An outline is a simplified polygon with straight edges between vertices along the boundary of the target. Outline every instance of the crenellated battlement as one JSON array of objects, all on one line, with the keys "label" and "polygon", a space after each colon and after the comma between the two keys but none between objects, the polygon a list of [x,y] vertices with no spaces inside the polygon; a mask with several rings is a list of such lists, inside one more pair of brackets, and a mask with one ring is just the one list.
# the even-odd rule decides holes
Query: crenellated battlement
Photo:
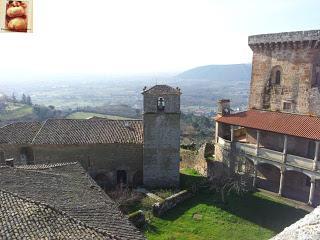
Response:
[{"label": "crenellated battlement", "polygon": [[250,47],[253,51],[265,50],[284,49],[295,49],[316,48],[320,48],[320,30],[311,30],[309,31],[303,31],[287,32],[267,34],[255,35],[248,37],[248,43]]}]

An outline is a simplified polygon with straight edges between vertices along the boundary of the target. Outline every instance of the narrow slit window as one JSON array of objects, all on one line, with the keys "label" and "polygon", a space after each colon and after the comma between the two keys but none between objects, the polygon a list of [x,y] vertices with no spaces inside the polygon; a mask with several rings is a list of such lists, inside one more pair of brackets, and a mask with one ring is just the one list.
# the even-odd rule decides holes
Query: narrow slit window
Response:
[{"label": "narrow slit window", "polygon": [[279,69],[278,71],[277,69],[276,74],[275,84],[280,85],[281,81],[281,73]]}]

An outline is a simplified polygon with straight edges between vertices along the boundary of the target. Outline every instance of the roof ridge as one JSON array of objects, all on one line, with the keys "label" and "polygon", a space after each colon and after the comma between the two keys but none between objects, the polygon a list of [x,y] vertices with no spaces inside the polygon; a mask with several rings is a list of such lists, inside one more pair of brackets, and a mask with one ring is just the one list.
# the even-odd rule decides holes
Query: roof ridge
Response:
[{"label": "roof ridge", "polygon": [[41,126],[35,135],[31,142],[32,145],[34,141],[44,126],[48,120],[47,118],[45,121],[43,121]]},{"label": "roof ridge", "polygon": [[[278,113],[292,115],[305,116],[309,117],[313,117],[320,118],[320,116],[316,115],[309,114],[305,113],[306,114],[300,113],[287,112],[279,111],[270,110],[262,109],[257,109],[251,108],[253,109],[248,109],[247,111],[257,111],[263,112]],[[246,112],[246,111],[242,111],[242,112]],[[237,112],[240,113],[241,113],[241,112]]]},{"label": "roof ridge", "polygon": [[97,228],[89,225],[71,216],[64,211],[57,208],[49,204],[38,201],[25,197],[23,197],[15,193],[13,193],[9,191],[4,190],[0,188],[0,192],[11,195],[12,196],[20,199],[24,201],[38,205],[38,206],[41,205],[46,208],[48,208],[66,217],[75,223],[95,231],[98,233],[105,235],[114,239],[120,240],[121,239],[113,235],[107,231],[103,229]]},{"label": "roof ridge", "polygon": [[24,170],[43,170],[53,168],[61,167],[66,166],[80,164],[77,162],[63,162],[61,163],[53,163],[45,164],[47,163],[42,164],[38,164],[22,165],[18,165],[14,167],[15,169]]}]

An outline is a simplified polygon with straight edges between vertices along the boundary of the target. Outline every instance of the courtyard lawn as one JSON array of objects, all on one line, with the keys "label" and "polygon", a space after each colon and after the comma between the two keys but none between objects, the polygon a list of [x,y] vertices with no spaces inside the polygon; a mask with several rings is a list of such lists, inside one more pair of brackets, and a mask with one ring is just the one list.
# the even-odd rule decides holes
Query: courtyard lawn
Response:
[{"label": "courtyard lawn", "polygon": [[[219,239],[268,239],[299,219],[303,217],[307,212],[289,206],[275,198],[271,198],[260,192],[247,194],[241,197],[234,195],[228,196],[226,205],[221,202],[219,196],[206,190],[201,190],[196,196],[186,201],[170,211],[164,216],[160,218],[155,217],[151,217],[150,222],[146,228],[145,233],[148,239],[153,240],[153,239],[170,240],[179,239],[183,240],[194,239],[198,240]],[[197,181],[201,181],[201,177],[191,170],[185,170],[181,176],[182,183],[188,185],[192,182]]]}]

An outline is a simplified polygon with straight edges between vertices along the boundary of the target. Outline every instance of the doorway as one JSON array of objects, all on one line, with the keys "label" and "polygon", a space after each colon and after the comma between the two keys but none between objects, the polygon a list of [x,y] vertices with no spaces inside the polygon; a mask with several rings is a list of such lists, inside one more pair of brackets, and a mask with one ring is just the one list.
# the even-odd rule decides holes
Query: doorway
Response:
[{"label": "doorway", "polygon": [[30,164],[34,164],[34,157],[32,148],[28,147],[23,147],[22,149],[21,147],[20,154],[20,161],[25,164],[29,165]]},{"label": "doorway", "polygon": [[125,170],[118,170],[117,173],[117,184],[127,184],[127,174]]}]

